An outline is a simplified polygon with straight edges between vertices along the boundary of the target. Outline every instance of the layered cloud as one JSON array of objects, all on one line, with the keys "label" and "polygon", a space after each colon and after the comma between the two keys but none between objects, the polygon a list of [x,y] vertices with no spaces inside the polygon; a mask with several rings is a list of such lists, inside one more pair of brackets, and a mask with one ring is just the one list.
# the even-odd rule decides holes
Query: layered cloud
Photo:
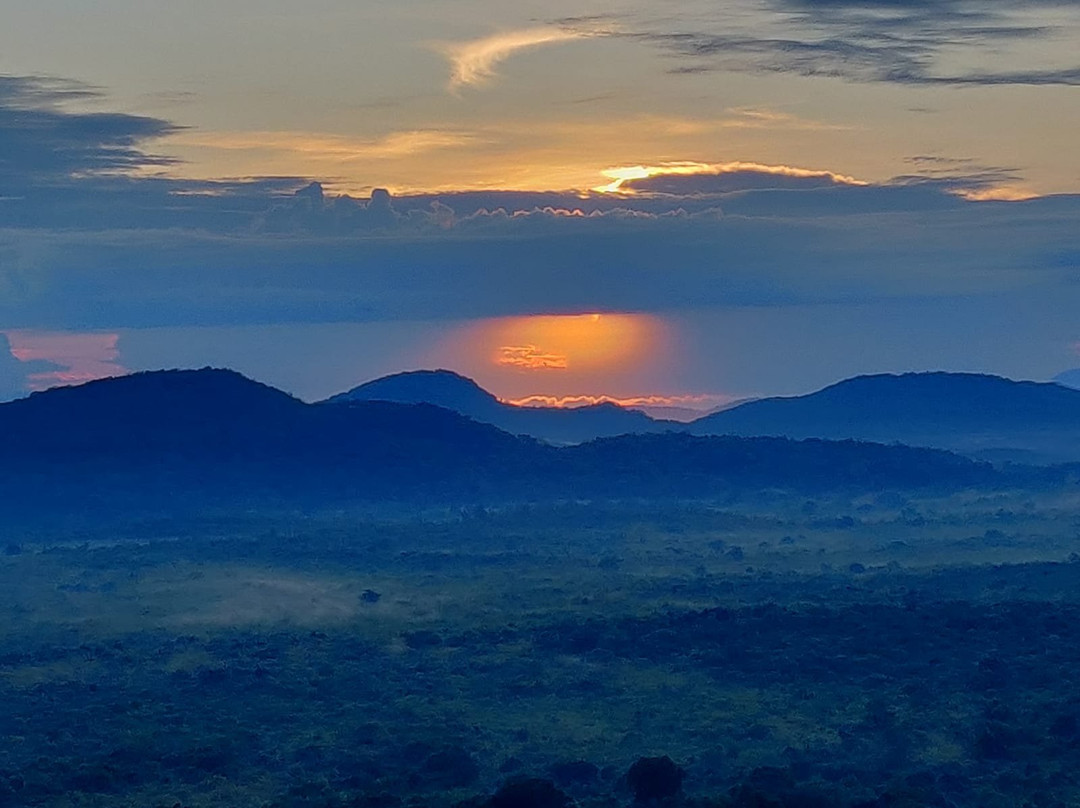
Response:
[{"label": "layered cloud", "polygon": [[[19,267],[0,302],[0,321],[17,328],[95,328],[486,317],[545,312],[618,311],[669,311],[706,306],[764,306],[1040,290],[1046,295],[1072,296],[1080,251],[1080,197],[1047,198],[1018,203],[970,202],[928,183],[922,185],[752,189],[709,197],[648,198],[640,205],[625,199],[563,197],[557,205],[533,206],[524,194],[349,201],[310,193],[267,203],[268,211],[218,230],[141,228],[42,232],[8,228],[0,232],[0,253],[19,257]],[[208,213],[222,205],[221,199],[208,198]],[[522,362],[535,360],[524,351],[513,355]]]},{"label": "layered cloud", "polygon": [[68,110],[68,105],[97,97],[94,90],[79,83],[36,77],[0,76],[0,189],[8,193],[19,193],[27,187],[67,183],[73,179],[108,176],[172,163],[170,158],[145,152],[141,147],[144,142],[178,132],[180,127],[160,119],[117,113],[85,112],[76,114]]},{"label": "layered cloud", "polygon": [[[751,163],[685,162],[612,170],[619,193],[537,193],[494,191],[401,195],[378,191],[362,199],[328,193],[305,177],[226,182],[180,180],[146,175],[162,161],[148,146],[177,127],[158,119],[74,112],[68,105],[92,91],[38,80],[4,80],[0,105],[0,142],[19,145],[31,159],[3,163],[9,188],[0,204],[0,324],[4,329],[107,331],[128,327],[459,319],[541,313],[685,311],[707,306],[754,307],[997,294],[1019,290],[1064,299],[1077,294],[1072,278],[1080,267],[1080,196],[1047,197],[1023,202],[977,202],[967,198],[1013,176],[1011,170],[926,155],[912,163],[909,175],[875,184],[825,169]],[[555,362],[527,349],[535,340],[504,341],[507,362]],[[31,146],[27,119],[40,126],[42,147]],[[398,145],[382,142],[370,147],[395,150]]]},{"label": "layered cloud", "polygon": [[1080,85],[1080,63],[1074,46],[1080,31],[1080,6],[1071,0],[1039,0],[1029,3],[1001,0],[977,3],[966,0],[823,0],[774,0],[764,10],[749,4],[700,11],[693,26],[660,17],[627,20],[628,35],[658,46],[678,59],[671,72],[698,73],[720,70],[794,74],[915,85]]},{"label": "layered cloud", "polygon": [[742,162],[711,164],[683,162],[651,166],[635,166],[610,169],[601,172],[613,182],[593,190],[605,193],[660,193],[676,195],[703,194],[717,194],[755,189],[784,187],[810,189],[841,185],[854,186],[865,186],[870,183],[830,171]]}]

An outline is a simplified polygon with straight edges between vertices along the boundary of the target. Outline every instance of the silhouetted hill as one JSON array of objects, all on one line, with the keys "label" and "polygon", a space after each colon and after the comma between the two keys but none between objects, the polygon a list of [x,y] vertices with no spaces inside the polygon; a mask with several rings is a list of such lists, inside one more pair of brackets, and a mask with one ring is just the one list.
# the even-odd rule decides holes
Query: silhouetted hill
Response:
[{"label": "silhouetted hill", "polygon": [[230,371],[208,369],[143,373],[44,392],[0,406],[0,463],[19,472],[2,481],[5,494],[20,491],[41,506],[73,495],[142,504],[143,500],[274,495],[289,500],[382,497],[405,492],[415,495],[451,490],[478,494],[486,477],[473,471],[480,468],[495,479],[507,472],[500,464],[515,461],[521,453],[532,457],[542,446],[438,407],[367,402],[341,407],[310,405]]},{"label": "silhouetted hill", "polygon": [[526,435],[557,444],[579,443],[597,438],[632,433],[660,432],[682,426],[672,422],[654,420],[644,413],[608,403],[574,408],[524,407],[503,403],[470,379],[448,370],[422,370],[406,372],[380,378],[328,399],[330,404],[377,400],[404,403],[425,403],[447,408],[480,422],[491,424],[513,434]]},{"label": "silhouetted hill", "polygon": [[257,451],[269,433],[286,433],[308,408],[303,402],[273,388],[248,379],[233,371],[208,368],[196,371],[166,371],[135,374],[37,393],[0,406],[0,422],[5,434],[3,453],[25,451],[32,457],[96,458],[159,451],[225,454],[233,450]]},{"label": "silhouetted hill", "polygon": [[780,436],[794,438],[852,439],[942,448],[989,459],[1040,462],[1080,461],[1080,392],[1054,384],[1012,380],[986,375],[937,372],[863,376],[850,379],[802,397],[760,399],[695,421],[688,427],[693,434],[722,434],[742,436]]},{"label": "silhouetted hill", "polygon": [[797,441],[778,438],[697,437],[676,433],[630,435],[561,448],[505,432],[438,406],[377,401],[310,405],[230,371],[211,370],[144,373],[45,392],[0,407],[0,461],[7,472],[0,480],[0,507],[5,515],[74,512],[84,516],[97,510],[140,512],[222,505],[317,507],[352,501],[462,502],[586,498],[713,497],[767,488],[809,492],[927,488],[942,490],[1003,484],[1005,477],[988,466],[941,451],[853,442]]},{"label": "silhouetted hill", "polygon": [[605,494],[645,489],[672,497],[714,495],[728,487],[735,490],[791,489],[805,492],[848,491],[880,491],[886,489],[944,489],[997,484],[1001,479],[991,466],[941,450],[850,441],[803,440],[769,437],[700,437],[678,433],[658,435],[630,435],[604,439],[563,449],[585,476],[598,469],[605,470],[598,483]]},{"label": "silhouetted hill", "polygon": [[1080,389],[1080,368],[1075,368],[1063,372],[1054,377],[1053,381],[1058,384],[1071,389]]}]

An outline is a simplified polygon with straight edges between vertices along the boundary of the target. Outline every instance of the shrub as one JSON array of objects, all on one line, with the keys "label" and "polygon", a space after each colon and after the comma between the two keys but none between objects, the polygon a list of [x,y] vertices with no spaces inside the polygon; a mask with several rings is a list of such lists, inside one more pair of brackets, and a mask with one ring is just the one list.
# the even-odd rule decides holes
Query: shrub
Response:
[{"label": "shrub", "polygon": [[550,781],[538,778],[527,778],[510,781],[503,785],[489,801],[488,808],[568,808],[571,804],[570,798]]},{"label": "shrub", "polygon": [[562,762],[551,765],[549,771],[555,782],[562,787],[587,784],[595,781],[599,775],[599,768],[588,761],[580,761]]},{"label": "shrub", "polygon": [[663,800],[676,796],[681,790],[684,773],[668,756],[661,757],[639,758],[630,768],[627,774],[627,783],[633,792],[637,802],[643,803],[655,800]]},{"label": "shrub", "polygon": [[422,768],[424,779],[432,785],[443,788],[461,788],[471,785],[479,778],[480,772],[478,765],[466,751],[458,748],[449,747],[431,754],[425,761]]}]

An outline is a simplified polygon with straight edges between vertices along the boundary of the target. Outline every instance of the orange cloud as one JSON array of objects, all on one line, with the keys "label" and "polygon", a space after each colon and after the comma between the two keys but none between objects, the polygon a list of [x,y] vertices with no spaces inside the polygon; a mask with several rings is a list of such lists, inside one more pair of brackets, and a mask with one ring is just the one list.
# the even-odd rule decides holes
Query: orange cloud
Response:
[{"label": "orange cloud", "polygon": [[522,346],[500,346],[495,361],[497,365],[527,370],[537,370],[566,369],[569,365],[568,359],[565,355],[542,352],[536,345],[526,345]]},{"label": "orange cloud", "polygon": [[21,362],[45,361],[58,368],[29,375],[29,385],[32,390],[43,390],[54,386],[76,384],[108,377],[123,375],[129,372],[119,362],[118,333],[91,333],[47,332],[14,330],[4,332],[10,345],[10,353]]},{"label": "orange cloud", "polygon": [[675,407],[706,411],[720,405],[731,403],[735,398],[723,394],[651,395],[620,397],[605,395],[583,395],[559,396],[536,394],[516,399],[504,400],[509,404],[526,407],[544,407],[571,408],[610,403],[626,408]]},{"label": "orange cloud", "polygon": [[278,152],[285,155],[319,159],[328,162],[407,158],[433,151],[476,144],[477,138],[473,133],[457,130],[420,129],[392,132],[377,138],[367,139],[332,134],[282,131],[226,132],[184,132],[172,137],[171,143],[232,151]]},{"label": "orange cloud", "polygon": [[715,164],[685,161],[648,166],[641,165],[610,168],[600,172],[612,182],[591,189],[600,193],[634,193],[633,189],[623,189],[623,183],[659,176],[719,175],[730,173],[747,171],[798,178],[826,178],[838,184],[864,186],[868,183],[849,176],[823,170],[806,169],[783,165],[769,165],[750,162],[734,162]]},{"label": "orange cloud", "polygon": [[1005,201],[1009,202],[1026,201],[1039,197],[1039,195],[1023,188],[1011,186],[999,186],[991,188],[957,190],[957,195],[969,201],[983,202],[988,201]]}]

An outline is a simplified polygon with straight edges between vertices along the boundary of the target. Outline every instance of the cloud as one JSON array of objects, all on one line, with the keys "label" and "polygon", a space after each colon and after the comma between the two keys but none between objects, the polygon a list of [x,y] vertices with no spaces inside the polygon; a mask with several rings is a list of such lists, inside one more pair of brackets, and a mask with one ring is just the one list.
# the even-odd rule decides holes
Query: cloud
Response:
[{"label": "cloud", "polygon": [[723,394],[648,395],[619,397],[606,395],[578,395],[562,396],[536,394],[514,399],[509,399],[505,402],[516,406],[572,408],[608,403],[631,409],[682,408],[702,412],[706,412],[716,407],[725,405],[735,401],[735,397]]},{"label": "cloud", "polygon": [[[966,201],[929,182],[917,185],[748,190],[719,196],[724,216],[695,214],[717,204],[715,198],[676,197],[628,199],[562,197],[560,208],[515,209],[528,195],[504,195],[505,208],[476,209],[477,197],[382,198],[380,203],[308,195],[292,199],[282,213],[290,227],[287,237],[239,223],[232,232],[183,229],[28,232],[0,229],[0,245],[44,240],[45,263],[22,271],[35,279],[0,299],[0,321],[8,328],[47,330],[166,326],[473,318],[525,314],[594,311],[662,312],[706,306],[765,306],[1034,291],[1062,299],[1074,294],[1080,238],[1074,223],[1080,215],[1079,196],[1038,199],[1020,203]],[[525,352],[507,359],[533,362]],[[533,342],[500,343],[521,349]]]},{"label": "cloud", "polygon": [[77,83],[37,77],[0,76],[0,186],[8,194],[20,194],[29,187],[70,183],[79,178],[125,174],[152,166],[164,166],[173,163],[170,158],[145,152],[141,147],[143,143],[178,132],[180,127],[161,119],[117,113],[75,112],[68,108],[70,104],[98,98],[99,94],[91,88]]},{"label": "cloud", "polygon": [[609,169],[601,172],[613,182],[593,190],[605,193],[658,193],[678,195],[701,194],[719,194],[752,189],[780,188],[801,189],[832,187],[837,185],[864,186],[869,184],[856,178],[827,171],[745,162],[714,164],[685,162],[664,164],[657,166],[637,166]]},{"label": "cloud", "polygon": [[[1059,43],[1074,41],[1080,32],[1080,7],[1070,2],[1019,3],[1012,0],[995,0],[977,5],[961,0],[944,0],[932,3],[921,0],[773,0],[768,15],[756,15],[747,5],[742,15],[729,13],[695,30],[670,30],[668,21],[655,21],[626,34],[654,44],[681,60],[672,73],[698,73],[714,71],[769,72],[831,77],[862,82],[885,82],[914,85],[1080,85],[1080,69],[1074,49]],[[754,23],[740,27],[731,21],[749,15]]]},{"label": "cloud", "polygon": [[550,26],[545,26],[504,32],[465,42],[440,44],[439,48],[450,61],[451,69],[449,88],[453,93],[467,86],[480,86],[495,77],[497,66],[519,51],[595,36],[591,31]]},{"label": "cloud", "polygon": [[287,160],[291,157],[302,156],[330,164],[360,160],[405,158],[433,151],[475,144],[479,140],[475,134],[462,131],[420,129],[392,132],[378,138],[368,139],[318,133],[292,132],[215,132],[211,133],[185,132],[171,140],[178,145],[191,146],[227,151],[247,151],[272,152]]},{"label": "cloud", "polygon": [[[974,194],[989,198],[1012,182],[1012,170],[940,158],[914,160],[910,176],[873,184],[825,170],[751,163],[675,162],[620,172],[623,194],[494,191],[398,195],[374,191],[368,199],[334,195],[304,177],[282,177],[214,182],[147,176],[146,142],[179,128],[165,121],[121,115],[89,116],[70,108],[72,101],[98,97],[80,85],[9,79],[0,84],[0,141],[31,149],[28,121],[41,125],[41,148],[25,166],[0,151],[8,180],[0,206],[0,328],[13,332],[104,332],[146,327],[422,320],[588,312],[667,312],[705,306],[776,306],[1034,290],[1059,300],[1074,294],[1080,247],[1080,196],[1047,197],[1023,202],[971,201]],[[502,339],[509,362],[557,364],[564,350],[527,336]],[[367,142],[368,147],[394,153],[419,148],[451,148],[450,142],[409,139]]]},{"label": "cloud", "polygon": [[8,335],[0,330],[0,402],[23,397],[32,390],[31,377],[59,370],[59,366],[44,360],[21,360],[14,355]]},{"label": "cloud", "polygon": [[503,367],[508,367],[523,370],[563,370],[569,367],[568,357],[564,355],[544,352],[534,345],[525,345],[523,346],[503,346],[498,349],[496,364]]},{"label": "cloud", "polygon": [[128,372],[119,362],[118,333],[94,333],[19,331],[11,330],[4,335],[11,355],[22,363],[27,370],[26,385],[32,390],[43,390],[54,386],[76,384],[113,376],[123,375]]}]

